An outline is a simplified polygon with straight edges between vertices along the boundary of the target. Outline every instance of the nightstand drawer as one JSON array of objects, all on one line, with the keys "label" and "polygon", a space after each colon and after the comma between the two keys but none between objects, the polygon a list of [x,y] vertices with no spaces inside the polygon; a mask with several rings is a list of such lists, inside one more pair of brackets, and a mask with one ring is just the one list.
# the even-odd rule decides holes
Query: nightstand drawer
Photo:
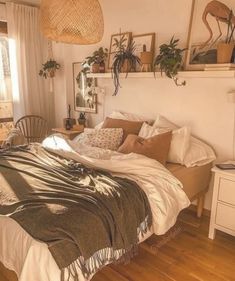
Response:
[{"label": "nightstand drawer", "polygon": [[220,203],[219,202],[217,206],[216,219],[216,224],[226,228],[230,230],[235,231],[235,208],[230,206],[225,205]]},{"label": "nightstand drawer", "polygon": [[220,181],[219,185],[219,189],[218,200],[231,204],[235,206],[235,181],[229,180],[230,179],[221,178]]}]

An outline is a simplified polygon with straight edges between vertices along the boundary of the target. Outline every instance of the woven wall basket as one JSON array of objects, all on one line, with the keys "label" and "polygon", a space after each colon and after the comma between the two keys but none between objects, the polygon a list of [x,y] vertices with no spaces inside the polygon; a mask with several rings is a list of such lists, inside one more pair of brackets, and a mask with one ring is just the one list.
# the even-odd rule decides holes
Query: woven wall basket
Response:
[{"label": "woven wall basket", "polygon": [[83,45],[88,44],[93,44],[99,42],[102,38],[104,30],[104,22],[101,7],[98,0],[41,0],[41,26],[43,34],[49,39],[54,41],[67,43],[74,44],[79,44]]}]

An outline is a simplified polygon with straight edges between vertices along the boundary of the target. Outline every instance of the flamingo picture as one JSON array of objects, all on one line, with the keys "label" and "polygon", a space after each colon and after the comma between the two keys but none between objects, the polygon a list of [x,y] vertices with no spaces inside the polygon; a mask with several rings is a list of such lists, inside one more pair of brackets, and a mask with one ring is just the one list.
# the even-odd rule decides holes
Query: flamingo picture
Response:
[{"label": "flamingo picture", "polygon": [[[208,40],[200,47],[203,48],[210,42],[213,43],[210,45],[212,45],[217,42],[220,37],[222,36],[221,23],[232,24],[230,25],[235,26],[235,17],[232,10],[222,2],[215,0],[209,2],[206,6],[202,16],[203,23],[204,23],[210,34]],[[211,26],[208,20],[208,15],[210,15],[215,18],[216,21],[218,26],[219,34],[217,38],[212,42],[211,42],[213,38],[213,31]]]}]

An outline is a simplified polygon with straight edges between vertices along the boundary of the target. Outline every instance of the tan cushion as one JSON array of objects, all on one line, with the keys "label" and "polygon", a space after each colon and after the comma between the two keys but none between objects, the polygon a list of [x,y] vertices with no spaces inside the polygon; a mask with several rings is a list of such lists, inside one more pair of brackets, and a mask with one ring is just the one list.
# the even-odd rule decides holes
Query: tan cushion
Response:
[{"label": "tan cushion", "polygon": [[123,142],[129,134],[138,135],[143,123],[142,121],[131,121],[119,119],[115,119],[107,117],[105,120],[103,125],[102,128],[122,128],[123,130]]},{"label": "tan cushion", "polygon": [[133,152],[134,153],[141,154],[158,161],[165,166],[168,155],[170,147],[172,135],[172,132],[166,132],[166,133],[151,137],[152,138],[144,139],[135,135],[128,135],[128,136],[122,146],[119,147],[118,152],[120,152],[126,154]]}]

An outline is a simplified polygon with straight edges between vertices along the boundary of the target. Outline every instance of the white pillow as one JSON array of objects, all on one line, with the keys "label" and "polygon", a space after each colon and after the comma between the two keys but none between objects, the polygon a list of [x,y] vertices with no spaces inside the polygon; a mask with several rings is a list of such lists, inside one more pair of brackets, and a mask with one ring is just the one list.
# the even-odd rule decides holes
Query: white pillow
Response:
[{"label": "white pillow", "polygon": [[81,134],[73,140],[75,142],[79,142],[83,144],[88,145],[93,147],[97,147],[105,149],[113,150],[117,150],[121,144],[123,139],[123,129],[119,128],[115,128],[95,129],[85,128],[83,133]]},{"label": "white pillow", "polygon": [[144,123],[139,133],[139,136],[143,138],[147,138],[164,133],[170,130],[172,130],[172,139],[170,148],[167,161],[169,162],[176,163],[184,164],[184,158],[188,149],[189,149],[190,139],[190,129],[186,126],[181,128],[175,129],[173,130],[167,127],[161,128],[154,127]]},{"label": "white pillow", "polygon": [[[131,121],[144,121],[149,123],[149,124],[153,123],[153,120],[142,116],[130,113],[117,111],[113,111],[108,117],[115,119],[119,119]],[[103,125],[104,122],[102,122],[95,126],[95,129],[101,129]]]},{"label": "white pillow", "polygon": [[188,150],[184,159],[184,165],[187,167],[201,166],[209,163],[214,161],[216,158],[215,154],[212,148],[203,142],[193,137],[191,137],[191,142],[189,150]]},{"label": "white pillow", "polygon": [[[187,167],[201,166],[209,163],[215,160],[216,156],[212,148],[208,145],[202,141],[192,136],[191,135],[189,148],[187,151],[184,159],[183,164]],[[164,117],[160,115],[158,115],[155,121],[153,126],[157,127],[173,129],[178,128],[178,126],[168,120]]]},{"label": "white pillow", "polygon": [[158,114],[153,125],[153,127],[167,128],[172,130],[175,129],[179,128],[180,127],[171,122],[167,119],[159,114]]}]

